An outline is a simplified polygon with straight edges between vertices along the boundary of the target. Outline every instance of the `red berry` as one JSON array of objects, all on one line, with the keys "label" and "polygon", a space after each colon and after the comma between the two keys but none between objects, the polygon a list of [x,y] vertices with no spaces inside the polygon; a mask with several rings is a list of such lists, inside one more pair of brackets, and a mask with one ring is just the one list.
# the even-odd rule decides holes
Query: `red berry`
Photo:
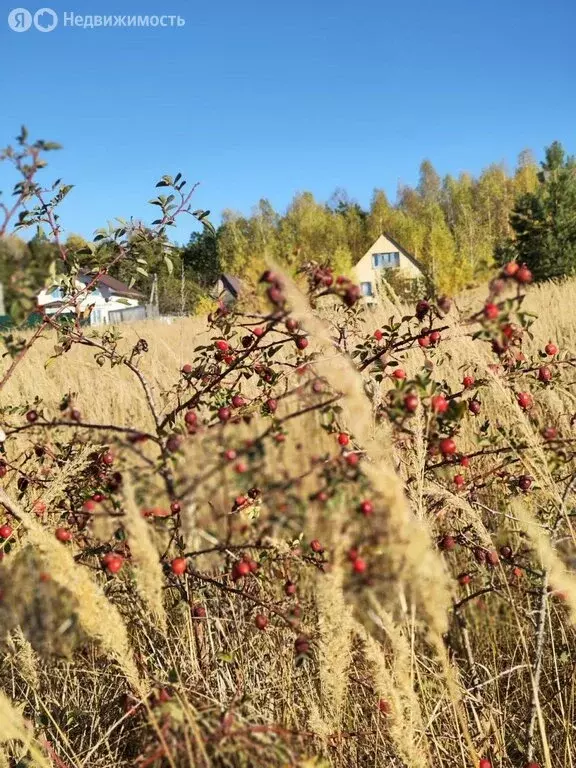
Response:
[{"label": "red berry", "polygon": [[190,410],[186,412],[184,419],[187,425],[191,426],[195,426],[197,423],[197,415],[194,411]]},{"label": "red berry", "polygon": [[360,460],[359,454],[355,453],[348,453],[345,457],[345,461],[349,466],[353,467],[357,466]]},{"label": "red berry", "polygon": [[470,465],[470,461],[469,457],[465,456],[463,456],[460,460],[460,465],[464,467],[469,467]]},{"label": "red berry", "polygon": [[392,709],[391,705],[388,701],[384,699],[380,699],[378,703],[378,708],[381,713],[387,715],[391,714]]},{"label": "red berry", "polygon": [[295,650],[297,654],[301,655],[307,654],[310,648],[310,642],[308,637],[304,635],[299,635],[295,641]]},{"label": "red berry", "polygon": [[26,417],[27,421],[31,424],[36,422],[38,419],[38,414],[36,410],[31,410],[27,412]]},{"label": "red berry", "polygon": [[446,535],[442,537],[439,545],[441,549],[445,551],[449,551],[453,550],[456,546],[456,540],[450,535]]},{"label": "red berry", "polygon": [[232,571],[232,579],[235,581],[241,578],[243,578],[249,575],[251,571],[250,567],[250,563],[245,560],[242,560],[234,564]]},{"label": "red berry", "polygon": [[344,433],[340,433],[338,436],[338,442],[341,446],[345,446],[349,444],[350,439],[348,434]]},{"label": "red berry", "polygon": [[260,338],[264,333],[264,329],[261,327],[257,327],[252,329],[252,333],[258,338]]},{"label": "red berry", "polygon": [[558,352],[558,348],[554,343],[550,342],[545,346],[545,351],[547,355],[551,356],[555,356]]},{"label": "red berry", "polygon": [[293,318],[288,318],[285,323],[285,326],[287,330],[291,333],[293,333],[299,327],[299,323]]},{"label": "red berry", "polygon": [[430,346],[431,342],[430,336],[429,335],[425,335],[418,338],[418,343],[421,348],[426,348]]},{"label": "red berry", "polygon": [[360,574],[365,573],[368,567],[366,561],[359,557],[353,562],[353,569],[355,573]]},{"label": "red berry", "polygon": [[515,277],[518,282],[524,284],[530,283],[532,280],[532,274],[530,270],[523,264],[516,273]]},{"label": "red berry", "polygon": [[185,557],[179,557],[172,560],[171,565],[171,569],[174,574],[179,576],[185,573],[187,568],[187,561]]},{"label": "red berry", "polygon": [[243,406],[244,406],[246,401],[244,399],[241,395],[234,395],[232,399],[232,404],[235,408],[239,408]]},{"label": "red berry", "polygon": [[63,528],[57,528],[55,532],[56,538],[61,542],[68,542],[72,540],[73,536],[71,531],[67,529]]},{"label": "red berry", "polygon": [[383,334],[381,330],[379,329],[377,329],[374,333],[374,338],[378,341],[379,341],[383,338]]},{"label": "red berry", "polygon": [[398,380],[402,380],[406,378],[406,372],[401,368],[397,368],[393,370],[392,376]]},{"label": "red berry", "polygon": [[322,545],[318,539],[315,539],[310,542],[310,547],[314,553],[321,553],[325,550],[324,549]]},{"label": "red berry", "polygon": [[236,459],[237,455],[237,452],[233,449],[227,449],[224,454],[224,458],[228,461],[232,461]]},{"label": "red berry", "polygon": [[179,502],[177,501],[173,501],[170,506],[170,511],[171,509],[172,514],[179,514],[181,510],[181,506]]},{"label": "red berry", "polygon": [[174,453],[180,449],[182,438],[176,434],[172,434],[166,442],[166,448],[170,453]]},{"label": "red berry", "polygon": [[13,531],[12,527],[7,524],[3,524],[5,525],[0,526],[0,538],[4,539],[8,539],[12,535]]},{"label": "red berry", "polygon": [[466,573],[463,573],[458,576],[458,581],[461,586],[463,586],[467,585],[471,582],[472,578],[470,574]]},{"label": "red berry", "polygon": [[546,427],[543,431],[543,437],[547,440],[554,440],[557,436],[558,433],[556,428],[552,427]]},{"label": "red berry", "polygon": [[363,515],[368,516],[372,515],[374,510],[372,502],[368,500],[363,500],[360,505],[360,510]]},{"label": "red berry", "polygon": [[474,377],[470,375],[466,375],[463,379],[463,384],[464,388],[468,389],[474,386],[475,381]]},{"label": "red berry", "polygon": [[414,394],[409,394],[404,399],[404,404],[405,410],[411,413],[415,412],[417,410],[419,402],[418,396]]},{"label": "red berry", "polygon": [[524,410],[528,410],[532,408],[533,404],[533,399],[531,394],[527,392],[520,392],[517,397],[517,401],[520,407]]},{"label": "red berry", "polygon": [[455,485],[459,488],[463,487],[465,483],[465,479],[463,475],[459,474],[458,474],[454,476],[454,481]]},{"label": "red berry", "polygon": [[506,264],[502,270],[505,275],[509,277],[513,277],[518,271],[520,267],[517,262],[511,261]]},{"label": "red berry", "polygon": [[115,574],[119,572],[122,567],[124,562],[124,558],[120,555],[115,553],[108,553],[103,560],[105,566],[109,573]]},{"label": "red berry", "polygon": [[492,764],[490,760],[484,758],[480,760],[479,764],[479,768],[492,768]]},{"label": "red berry", "polygon": [[446,412],[449,408],[449,404],[444,395],[440,394],[432,397],[431,400],[431,406],[433,411],[437,413],[442,414]]},{"label": "red berry", "polygon": [[468,407],[469,411],[475,415],[479,415],[481,408],[481,404],[479,400],[474,399],[469,402],[469,403]]},{"label": "red berry", "polygon": [[196,605],[192,606],[192,616],[196,618],[205,618],[206,616],[206,609],[201,605]]},{"label": "red berry", "polygon": [[192,373],[193,369],[192,365],[188,363],[182,366],[181,372],[185,375],[189,375]]},{"label": "red berry", "polygon": [[430,333],[430,340],[433,345],[434,345],[438,344],[441,339],[441,335],[440,331],[436,330],[435,330]]},{"label": "red berry", "polygon": [[302,351],[306,349],[309,343],[307,338],[303,336],[301,336],[296,339],[296,345],[298,349]]},{"label": "red berry", "polygon": [[521,475],[518,479],[518,486],[524,491],[528,491],[532,484],[532,478],[527,475]]},{"label": "red berry", "polygon": [[481,565],[485,563],[487,555],[486,551],[481,547],[475,547],[473,552],[476,562]]},{"label": "red berry", "polygon": [[499,561],[499,557],[498,553],[494,550],[491,550],[486,553],[486,560],[489,565],[494,566],[498,565]]},{"label": "red berry", "polygon": [[240,461],[235,464],[234,469],[238,474],[243,474],[247,472],[248,470],[248,465],[244,462]]},{"label": "red berry", "polygon": [[216,348],[220,351],[224,352],[229,350],[229,343],[224,340],[217,340],[215,343]]},{"label": "red berry", "polygon": [[293,596],[296,592],[296,586],[293,582],[289,581],[287,581],[284,586],[284,591],[287,596]]},{"label": "red berry", "polygon": [[453,455],[456,451],[456,444],[452,438],[445,438],[441,440],[439,446],[441,451],[444,456],[448,456]]},{"label": "red berry", "polygon": [[266,408],[269,413],[273,413],[277,410],[278,406],[278,401],[274,398],[269,398],[266,402]]},{"label": "red berry", "polygon": [[104,453],[101,457],[101,459],[102,463],[109,466],[113,464],[114,462],[114,455],[110,452],[109,451]]},{"label": "red berry", "polygon": [[538,375],[538,379],[542,382],[547,382],[551,381],[552,377],[552,371],[547,366],[539,367]]},{"label": "red berry", "polygon": [[485,318],[489,320],[494,320],[498,318],[500,311],[497,305],[493,303],[487,303],[484,308],[483,313]]},{"label": "red berry", "polygon": [[261,614],[257,614],[254,621],[256,627],[261,631],[265,630],[268,624],[268,620],[267,617]]},{"label": "red berry", "polygon": [[505,545],[500,548],[500,556],[506,560],[510,560],[511,559],[513,554],[512,550],[510,546]]},{"label": "red berry", "polygon": [[424,300],[419,300],[416,305],[416,315],[419,319],[423,319],[429,310],[430,308],[428,301]]},{"label": "red berry", "polygon": [[227,407],[220,407],[218,411],[218,417],[221,422],[227,422],[231,417],[231,412],[229,408]]}]

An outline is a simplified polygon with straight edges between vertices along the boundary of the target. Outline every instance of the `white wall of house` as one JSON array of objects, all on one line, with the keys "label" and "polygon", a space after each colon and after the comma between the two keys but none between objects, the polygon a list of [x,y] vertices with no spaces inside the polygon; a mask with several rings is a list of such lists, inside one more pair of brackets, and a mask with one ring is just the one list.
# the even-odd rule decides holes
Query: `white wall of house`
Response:
[{"label": "white wall of house", "polygon": [[423,276],[421,271],[404,252],[395,245],[384,235],[380,235],[378,238],[354,267],[356,281],[360,286],[367,301],[375,301],[377,296],[378,288],[383,275],[383,270],[394,268],[402,270],[402,275],[409,278],[417,278]]},{"label": "white wall of house", "polygon": [[[115,310],[138,306],[140,302],[133,298],[123,298],[112,293],[110,289],[105,286],[99,286],[83,296],[79,304],[80,309],[84,311],[93,306],[90,316],[90,325],[106,324],[109,322],[109,313]],[[60,288],[56,286],[49,289],[44,289],[37,295],[37,302],[39,309],[50,303],[62,301],[62,293]],[[47,315],[56,313],[60,307],[47,307],[45,311]],[[77,280],[77,288],[81,289],[84,284]],[[66,311],[70,313],[71,309]]]}]

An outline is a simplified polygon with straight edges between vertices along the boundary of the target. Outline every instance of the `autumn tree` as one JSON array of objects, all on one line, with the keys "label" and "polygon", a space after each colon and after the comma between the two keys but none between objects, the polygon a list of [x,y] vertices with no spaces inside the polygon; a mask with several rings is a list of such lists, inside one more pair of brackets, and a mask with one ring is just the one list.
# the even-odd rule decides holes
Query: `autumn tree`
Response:
[{"label": "autumn tree", "polygon": [[521,195],[509,219],[515,235],[499,251],[500,260],[512,257],[527,264],[536,279],[541,280],[576,274],[576,159],[567,155],[558,141],[548,147],[538,175],[538,183],[535,191]]}]

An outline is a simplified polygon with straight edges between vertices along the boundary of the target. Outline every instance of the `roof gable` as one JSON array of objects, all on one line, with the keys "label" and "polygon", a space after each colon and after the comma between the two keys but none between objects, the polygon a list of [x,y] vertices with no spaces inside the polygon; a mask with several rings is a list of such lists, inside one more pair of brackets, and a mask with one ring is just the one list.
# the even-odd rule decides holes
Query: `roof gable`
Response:
[{"label": "roof gable", "polygon": [[380,248],[385,248],[386,240],[390,243],[404,256],[424,275],[426,274],[426,268],[414,255],[405,248],[394,238],[387,232],[382,232],[362,257],[362,259],[374,253],[380,252]]}]

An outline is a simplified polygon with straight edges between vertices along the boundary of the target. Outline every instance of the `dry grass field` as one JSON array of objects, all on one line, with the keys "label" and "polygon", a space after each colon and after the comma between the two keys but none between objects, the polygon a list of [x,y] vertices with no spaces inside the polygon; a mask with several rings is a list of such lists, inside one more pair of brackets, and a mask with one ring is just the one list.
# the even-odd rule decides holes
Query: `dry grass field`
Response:
[{"label": "dry grass field", "polygon": [[[423,406],[401,421],[382,416],[388,390],[400,385],[369,366],[359,374],[327,336],[327,324],[342,317],[313,318],[295,296],[294,315],[303,317],[318,382],[314,396],[342,393],[337,414],[313,408],[296,418],[284,418],[313,401],[297,389],[304,377],[293,366],[277,384],[281,433],[265,451],[256,450],[273,417],[260,409],[239,424],[213,424],[183,438],[167,461],[182,506],[180,543],[170,533],[170,520],[156,510],[170,505],[150,444],[126,440],[127,433],[83,428],[84,424],[113,425],[154,434],[154,421],[145,390],[128,366],[97,363],[98,349],[78,345],[46,367],[57,341],[54,330],[45,332],[0,393],[9,470],[2,481],[6,514],[0,520],[13,526],[0,569],[0,766],[50,766],[61,768],[253,766],[445,768],[475,766],[570,768],[576,766],[576,596],[574,519],[576,496],[570,485],[574,472],[576,353],[576,282],[529,287],[523,308],[538,315],[521,349],[530,361],[553,339],[565,363],[556,367],[552,386],[541,385],[531,370],[502,375],[490,345],[471,338],[471,326],[461,321],[483,306],[486,290],[461,296],[443,321],[442,341],[433,352],[411,344],[400,360],[409,381],[415,381],[431,359],[430,374],[444,392],[460,393],[465,372],[481,381],[479,417],[464,408],[457,421],[458,456],[473,456],[468,467],[434,456],[436,414]],[[168,412],[182,395],[175,387],[197,347],[218,338],[203,319],[184,319],[169,325],[153,323],[122,327],[117,350],[126,355],[141,338],[148,343],[137,364],[160,415]],[[123,478],[121,494],[89,516],[79,515],[95,454],[106,446]],[[350,325],[348,347],[413,310],[392,303]],[[102,569],[94,540],[123,551],[126,563],[115,575]],[[43,426],[69,412],[59,406],[67,394],[82,417],[79,425]],[[246,579],[229,578],[239,557],[249,552],[258,566]],[[174,573],[169,561],[179,552],[191,553],[185,574]],[[246,446],[245,468],[219,457]],[[248,402],[262,391],[252,377],[240,387]],[[536,407],[523,411],[514,395],[531,390]],[[53,531],[63,526],[74,532],[72,541],[57,540]],[[341,458],[354,445],[361,469]],[[359,500],[369,498],[374,514],[358,514]],[[542,440],[543,430],[555,426],[557,442]],[[25,424],[30,408],[41,413],[38,424]],[[344,450],[335,434],[349,435],[351,444]],[[366,572],[350,549],[360,547]],[[529,490],[518,486],[520,476],[529,478]]]}]

